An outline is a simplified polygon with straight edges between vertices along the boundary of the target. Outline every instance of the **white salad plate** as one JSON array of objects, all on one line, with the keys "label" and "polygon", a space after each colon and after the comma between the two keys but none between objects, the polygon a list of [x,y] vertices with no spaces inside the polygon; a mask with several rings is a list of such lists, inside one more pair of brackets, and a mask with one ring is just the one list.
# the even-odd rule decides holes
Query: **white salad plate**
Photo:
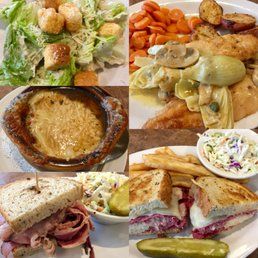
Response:
[{"label": "white salad plate", "polygon": [[[128,58],[129,54],[127,50],[129,47],[128,37],[129,37],[128,29],[125,29],[124,36],[123,34],[124,40],[124,52],[126,56],[125,62],[123,65],[117,66],[111,66],[107,68],[106,68],[101,72],[98,74],[99,84],[101,86],[128,86],[129,81],[129,77]],[[4,24],[0,21],[0,64],[1,64],[3,57],[3,51],[5,36],[5,31],[6,25]],[[0,8],[1,8],[11,3],[11,0],[0,0]],[[114,2],[114,3],[119,2],[123,3],[127,8],[128,6],[128,1],[126,0],[111,0],[113,1],[108,1],[109,3]],[[32,0],[27,0],[27,2],[32,2]]]},{"label": "white salad plate", "polygon": [[[130,97],[129,105],[130,109],[130,129],[140,129],[148,119],[153,118],[164,106],[154,97],[146,101],[132,94]],[[216,1],[223,7],[225,13],[232,13],[236,12],[240,13],[244,13],[252,15],[258,20],[258,4],[245,0],[224,0],[220,1]],[[201,0],[159,0],[158,4],[166,6],[170,8],[179,8],[184,11],[185,14],[192,15],[199,15],[198,11]],[[235,128],[241,128],[252,129],[258,127],[258,111],[256,113],[246,117],[235,123]],[[129,13],[131,14],[140,10],[142,5],[142,2],[136,4],[129,7]],[[148,90],[144,90],[144,94],[149,95]],[[152,102],[152,104],[149,103]]]},{"label": "white salad plate", "polygon": [[[244,174],[236,174],[232,172],[226,171],[222,169],[220,169],[211,164],[204,154],[203,149],[204,137],[201,136],[198,141],[197,144],[197,153],[198,157],[204,166],[211,171],[216,174],[223,177],[233,179],[244,179],[252,177],[257,175],[258,171],[250,173]],[[252,130],[244,129],[226,129],[222,130],[216,129],[210,129],[205,132],[205,133],[220,132],[225,133],[234,132],[239,134],[245,137],[249,140],[254,141],[258,144],[258,135],[254,132]]]},{"label": "white salad plate", "polygon": [[[37,170],[27,162],[20,153],[15,145],[11,141],[7,136],[4,131],[2,125],[2,118],[5,110],[13,99],[23,91],[27,88],[24,85],[23,87],[19,87],[14,90],[8,94],[0,100],[0,171],[9,172],[34,172]],[[123,172],[125,168],[127,159],[127,150],[122,156],[116,159],[105,164],[102,171],[114,171]]]},{"label": "white salad plate", "polygon": [[[255,250],[258,248],[258,229],[258,214],[254,218],[236,227],[232,230],[225,233],[221,234],[214,239],[221,240],[229,245],[230,251],[227,258],[245,258]],[[152,238],[156,235],[148,235],[150,236],[134,237],[129,237],[129,248],[130,258],[142,258],[146,257],[139,252],[136,247],[137,242],[143,239]],[[195,146],[169,146],[176,154],[181,155],[194,154],[197,158],[197,151]],[[134,153],[129,155],[129,162],[130,164],[143,162],[142,155],[154,153],[157,148],[153,148]],[[258,176],[256,176],[251,178],[249,183],[247,185],[250,189],[258,194]],[[176,237],[190,237],[191,227],[189,227],[178,234],[174,235]]]}]

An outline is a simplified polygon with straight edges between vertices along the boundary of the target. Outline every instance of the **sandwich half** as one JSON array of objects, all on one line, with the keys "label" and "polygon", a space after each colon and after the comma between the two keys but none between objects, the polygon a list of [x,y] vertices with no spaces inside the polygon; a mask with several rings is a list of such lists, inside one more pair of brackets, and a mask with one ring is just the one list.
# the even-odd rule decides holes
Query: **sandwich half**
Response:
[{"label": "sandwich half", "polygon": [[187,224],[187,200],[188,194],[186,190],[178,187],[172,187],[172,183],[170,175],[166,171],[160,170],[152,170],[130,179],[130,211],[129,234],[132,235],[143,235],[154,234],[161,235],[169,233],[175,233],[181,231]]},{"label": "sandwich half", "polygon": [[245,187],[233,181],[215,177],[201,177],[194,181],[190,190],[190,195],[195,199],[190,209],[190,216],[193,227],[192,233],[194,238],[209,238],[215,235],[228,230],[253,217],[256,215],[258,208],[258,196]]},{"label": "sandwich half", "polygon": [[53,255],[57,246],[64,248],[72,248],[84,244],[92,249],[90,242],[89,233],[93,227],[88,214],[84,206],[80,201],[83,196],[83,188],[81,184],[73,180],[65,178],[49,178],[45,177],[39,179],[39,184],[40,192],[35,187],[35,180],[30,178],[14,182],[4,186],[0,190],[0,244],[2,256],[6,257],[12,255],[15,257],[28,256],[43,248],[48,255]]}]

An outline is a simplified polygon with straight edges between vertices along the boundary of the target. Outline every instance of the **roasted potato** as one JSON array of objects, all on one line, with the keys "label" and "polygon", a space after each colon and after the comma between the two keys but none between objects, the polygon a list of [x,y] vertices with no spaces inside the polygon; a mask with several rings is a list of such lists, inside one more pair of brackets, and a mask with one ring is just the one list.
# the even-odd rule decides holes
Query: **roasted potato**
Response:
[{"label": "roasted potato", "polygon": [[194,32],[191,36],[192,41],[195,40],[204,40],[208,38],[214,38],[220,36],[218,32],[215,30],[213,26],[206,24],[200,24],[195,28]]},{"label": "roasted potato", "polygon": [[203,0],[200,5],[199,8],[199,10],[200,18],[205,21],[213,25],[220,25],[221,22],[221,18],[223,14],[223,8],[214,0]]},{"label": "roasted potato", "polygon": [[250,29],[254,27],[255,27],[256,21],[255,17],[252,16],[248,14],[233,13],[231,14],[226,14],[222,16],[221,23],[224,28],[229,30],[233,32],[237,32]]},{"label": "roasted potato", "polygon": [[254,28],[246,30],[239,32],[239,34],[249,34],[253,35],[258,38],[258,26],[255,26]]}]

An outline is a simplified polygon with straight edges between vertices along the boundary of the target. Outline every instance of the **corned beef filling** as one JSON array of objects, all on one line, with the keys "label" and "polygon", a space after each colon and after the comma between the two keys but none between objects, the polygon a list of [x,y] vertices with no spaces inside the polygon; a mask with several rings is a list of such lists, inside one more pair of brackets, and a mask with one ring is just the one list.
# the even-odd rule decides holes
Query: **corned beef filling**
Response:
[{"label": "corned beef filling", "polygon": [[166,231],[172,229],[183,229],[184,227],[187,223],[187,218],[185,217],[181,220],[174,216],[158,214],[154,214],[152,215],[147,215],[138,217],[130,221],[130,224],[138,223],[145,224],[149,226],[147,231],[145,232],[152,233],[157,233]]},{"label": "corned beef filling", "polygon": [[179,208],[182,219],[177,218],[176,216],[159,214],[144,215],[131,219],[129,223],[131,225],[141,223],[139,224],[144,224],[149,227],[148,228],[144,233],[156,234],[173,229],[178,229],[179,231],[183,229],[187,224],[188,212],[188,208],[192,205],[192,201],[189,197],[188,192],[189,192],[187,188],[180,188],[182,191],[182,198],[178,201],[179,205]]},{"label": "corned beef filling", "polygon": [[0,240],[4,242],[1,245],[1,254],[6,257],[16,248],[23,245],[35,248],[42,246],[45,251],[48,255],[53,255],[57,245],[63,248],[71,248],[76,247],[84,243],[89,244],[90,252],[90,257],[94,258],[94,252],[89,240],[89,231],[93,229],[93,226],[86,209],[78,200],[72,207],[59,211],[28,229],[19,233],[15,233],[1,215],[0,218]]},{"label": "corned beef filling", "polygon": [[194,238],[202,239],[203,238],[208,238],[227,230],[228,230],[235,226],[231,226],[227,227],[226,224],[228,222],[240,216],[247,215],[253,215],[253,216],[257,213],[256,209],[255,211],[251,211],[238,214],[229,216],[222,220],[218,221],[206,226],[201,228],[197,228],[192,230],[192,234]]}]

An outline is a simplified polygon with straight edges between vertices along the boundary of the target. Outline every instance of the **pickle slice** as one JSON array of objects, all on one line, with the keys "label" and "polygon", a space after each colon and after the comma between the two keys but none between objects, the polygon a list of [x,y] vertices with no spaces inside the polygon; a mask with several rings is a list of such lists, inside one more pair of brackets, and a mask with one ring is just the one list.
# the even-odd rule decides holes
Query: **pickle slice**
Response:
[{"label": "pickle slice", "polygon": [[109,201],[109,206],[111,213],[112,213],[119,216],[128,216],[129,214],[129,183],[127,180],[127,182],[118,188],[112,195]]},{"label": "pickle slice", "polygon": [[149,239],[143,240],[137,243],[137,247],[139,251],[145,255],[150,257],[167,258],[225,258],[229,252],[229,248],[227,244],[222,242],[208,239],[175,238],[158,238],[154,239]]}]

